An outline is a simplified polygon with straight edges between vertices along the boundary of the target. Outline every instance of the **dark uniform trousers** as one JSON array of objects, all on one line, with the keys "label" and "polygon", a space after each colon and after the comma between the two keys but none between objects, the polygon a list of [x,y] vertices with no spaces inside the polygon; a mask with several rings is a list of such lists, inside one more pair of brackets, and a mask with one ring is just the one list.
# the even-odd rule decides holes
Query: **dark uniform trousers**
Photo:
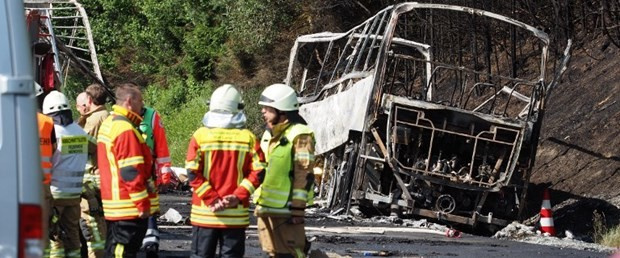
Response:
[{"label": "dark uniform trousers", "polygon": [[108,221],[108,229],[105,247],[105,257],[113,257],[134,258],[141,247],[144,236],[145,236],[148,225],[148,219],[132,219],[134,220]]},{"label": "dark uniform trousers", "polygon": [[208,257],[216,257],[216,251],[219,242],[220,255],[218,257],[243,257],[245,250],[245,228],[229,228],[225,229],[221,228],[207,228],[194,226],[192,232],[193,237],[192,242],[191,258]]}]

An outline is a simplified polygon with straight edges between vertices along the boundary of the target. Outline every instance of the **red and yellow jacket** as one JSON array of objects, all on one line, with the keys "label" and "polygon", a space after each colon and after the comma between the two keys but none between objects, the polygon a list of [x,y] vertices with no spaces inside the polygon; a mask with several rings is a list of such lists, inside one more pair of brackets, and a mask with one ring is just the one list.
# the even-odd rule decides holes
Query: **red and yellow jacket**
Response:
[{"label": "red and yellow jacket", "polygon": [[[249,226],[249,197],[260,184],[260,178],[264,172],[263,155],[255,136],[248,129],[233,129],[200,127],[192,136],[188,149],[186,161],[190,183],[194,190],[192,200],[191,223],[195,226],[218,228],[240,228]],[[238,207],[215,212],[211,211],[210,207],[223,197],[233,193],[240,201]]]},{"label": "red and yellow jacket", "polygon": [[142,114],[143,120],[139,127],[147,144],[151,150],[151,154],[153,155],[155,164],[156,185],[172,183],[173,177],[174,176],[171,167],[171,160],[168,147],[166,133],[159,113],[152,108],[146,106],[143,116]]},{"label": "red and yellow jacket", "polygon": [[150,170],[152,163],[150,151],[141,134],[136,128],[142,120],[140,116],[120,106],[114,105],[112,114],[104,120],[99,130],[97,141],[98,164],[101,178],[101,195],[106,220],[125,220],[138,218],[139,212],[149,211],[153,213],[159,209],[158,197],[154,190],[150,197],[147,189],[148,185],[147,181],[151,174]]}]

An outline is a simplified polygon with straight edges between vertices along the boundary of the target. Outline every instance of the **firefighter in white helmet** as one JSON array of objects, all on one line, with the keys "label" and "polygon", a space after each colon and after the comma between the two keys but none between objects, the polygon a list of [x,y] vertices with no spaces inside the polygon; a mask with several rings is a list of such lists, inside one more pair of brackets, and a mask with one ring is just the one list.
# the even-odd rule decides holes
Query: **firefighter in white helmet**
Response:
[{"label": "firefighter in white helmet", "polygon": [[262,92],[258,104],[262,106],[261,112],[266,123],[266,130],[261,140],[261,148],[266,155],[267,165],[266,175],[262,184],[255,195],[256,206],[255,213],[258,218],[258,230],[259,238],[263,251],[267,252],[270,257],[304,257],[310,249],[310,244],[305,238],[304,219],[306,204],[312,204],[314,193],[313,188],[314,177],[312,169],[314,165],[314,148],[315,142],[312,129],[308,128],[305,121],[298,113],[299,105],[296,92],[289,86],[282,84],[275,84],[268,87]]},{"label": "firefighter in white helmet", "polygon": [[185,166],[188,171],[190,184],[193,188],[192,207],[190,220],[193,226],[193,239],[191,257],[216,257],[215,253],[218,245],[220,252],[219,257],[243,257],[245,248],[245,230],[249,225],[249,199],[254,191],[260,184],[260,179],[264,173],[263,155],[260,149],[257,139],[254,134],[245,128],[246,118],[242,110],[243,106],[240,93],[234,86],[227,84],[218,88],[213,92],[209,105],[209,110],[203,117],[203,125],[193,135],[190,141],[187,153]]},{"label": "firefighter in white helmet", "polygon": [[82,182],[89,151],[93,152],[95,146],[89,143],[89,139],[85,131],[74,122],[68,100],[65,95],[58,91],[51,91],[45,98],[43,102],[43,113],[53,118],[55,135],[57,139],[57,145],[52,157],[52,166],[50,187],[53,199],[53,209],[55,214],[50,229],[54,237],[51,241],[50,257],[80,257],[79,221],[80,217],[80,197],[82,190]]}]

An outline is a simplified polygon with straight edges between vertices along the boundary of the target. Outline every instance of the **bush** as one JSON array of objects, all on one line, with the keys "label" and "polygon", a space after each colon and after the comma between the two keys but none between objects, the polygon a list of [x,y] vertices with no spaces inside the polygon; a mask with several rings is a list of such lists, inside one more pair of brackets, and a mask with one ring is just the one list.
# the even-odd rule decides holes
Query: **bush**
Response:
[{"label": "bush", "polygon": [[242,96],[245,102],[245,112],[248,120],[246,127],[253,132],[256,136],[260,138],[264,132],[265,124],[262,117],[261,111],[261,106],[258,105],[258,101],[261,93],[263,89],[262,87],[253,87],[242,90]]},{"label": "bush", "polygon": [[190,79],[186,81],[178,80],[170,80],[167,86],[156,85],[152,85],[146,88],[144,95],[145,105],[152,107],[160,113],[166,132],[171,157],[173,161],[173,165],[183,167],[188,143],[193,132],[201,126],[201,119],[207,109],[206,101],[213,90],[212,82],[198,83]]},{"label": "bush", "polygon": [[616,226],[606,231],[606,232],[602,237],[600,244],[607,246],[618,248],[620,248],[620,225],[616,225]]},{"label": "bush", "polygon": [[[144,92],[145,105],[155,108],[160,114],[166,130],[168,143],[171,157],[173,161],[173,166],[184,166],[184,161],[189,141],[193,132],[202,126],[201,121],[203,116],[208,109],[207,101],[210,97],[213,90],[219,85],[215,85],[211,82],[199,83],[189,79],[185,81],[177,80],[170,81],[170,84],[165,87],[158,85],[148,86]],[[263,134],[263,122],[258,101],[262,88],[254,87],[242,91],[242,96],[245,103],[245,111],[248,118],[247,128],[251,130],[259,137]]]},{"label": "bush", "polygon": [[240,53],[261,53],[279,37],[283,29],[288,27],[295,14],[296,6],[294,1],[280,0],[237,0],[235,1],[230,1],[227,10],[227,14],[226,24],[230,33],[229,37],[233,44],[233,51]]},{"label": "bush", "polygon": [[153,0],[138,1],[118,0],[84,0],[83,3],[88,11],[97,50],[102,68],[121,78],[136,81],[136,77],[143,77],[148,82],[166,80],[171,77],[184,78],[190,77],[199,80],[209,79],[212,74],[213,64],[222,51],[226,37],[224,28],[218,20],[222,18],[220,4],[209,1],[187,1],[183,2],[168,0],[157,1]]},{"label": "bush", "polygon": [[608,226],[605,214],[597,210],[593,211],[593,236],[594,242],[603,245],[611,247],[620,247],[620,225],[616,225],[611,228]]}]

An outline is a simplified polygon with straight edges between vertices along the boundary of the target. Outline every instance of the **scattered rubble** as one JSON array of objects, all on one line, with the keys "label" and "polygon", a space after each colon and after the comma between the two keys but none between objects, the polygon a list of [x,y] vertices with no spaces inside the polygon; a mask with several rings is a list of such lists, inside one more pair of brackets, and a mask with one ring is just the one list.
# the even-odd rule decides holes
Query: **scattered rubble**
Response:
[{"label": "scattered rubble", "polygon": [[161,216],[160,215],[160,220],[177,224],[182,221],[183,221],[183,216],[176,210],[172,208],[169,208],[167,212]]},{"label": "scattered rubble", "polygon": [[592,243],[585,242],[574,238],[573,234],[569,231],[565,231],[566,237],[562,238],[553,237],[543,234],[533,226],[528,226],[517,222],[513,222],[495,234],[492,238],[517,241],[558,247],[563,248],[570,248],[582,250],[594,251],[611,253],[617,250],[616,249]]},{"label": "scattered rubble", "polygon": [[[376,216],[369,218],[365,218],[358,216],[347,215],[342,211],[337,212],[340,215],[332,215],[327,211],[317,208],[312,208],[310,212],[312,216],[317,218],[323,224],[329,225],[333,223],[342,225],[342,222],[348,222],[353,226],[347,228],[354,232],[354,226],[363,225],[372,225],[375,229],[377,234],[388,234],[391,228],[394,230],[413,230],[420,229],[444,235],[451,237],[463,236],[463,234],[447,226],[431,222],[425,219],[403,219],[392,216]],[[529,243],[552,246],[562,248],[571,248],[581,250],[609,253],[616,251],[616,249],[596,244],[583,241],[582,237],[575,236],[570,230],[565,230],[560,233],[561,237],[551,237],[540,232],[533,223],[526,225],[517,222],[513,222],[495,234],[492,238],[524,242]],[[361,255],[364,253],[359,253],[356,255]],[[387,225],[382,228],[381,225]],[[368,230],[364,233],[370,233]]]}]

